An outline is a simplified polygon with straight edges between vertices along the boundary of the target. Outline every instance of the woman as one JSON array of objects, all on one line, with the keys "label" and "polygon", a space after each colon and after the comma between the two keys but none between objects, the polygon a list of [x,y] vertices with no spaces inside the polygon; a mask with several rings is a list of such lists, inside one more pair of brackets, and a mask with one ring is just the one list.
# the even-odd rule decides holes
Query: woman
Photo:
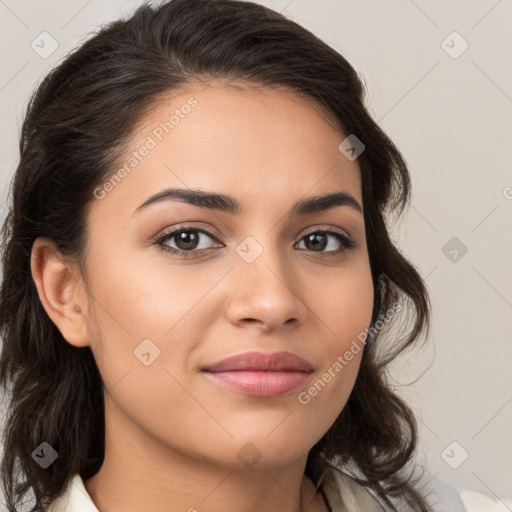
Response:
[{"label": "woman", "polygon": [[[12,207],[4,225],[3,278],[0,299],[0,326],[3,338],[0,380],[9,397],[1,474],[8,507],[16,511],[29,489],[35,494],[34,510],[214,511],[325,511],[432,510],[408,467],[415,453],[418,431],[412,411],[387,385],[386,365],[428,331],[430,303],[420,274],[395,247],[387,231],[386,216],[401,214],[409,198],[410,177],[402,155],[366,112],[361,80],[343,57],[305,29],[262,5],[230,0],[172,0],[158,7],[142,6],[128,19],[114,22],[89,39],[45,78],[30,102],[23,125],[20,161],[13,180]],[[390,328],[399,323],[408,327],[400,336]]]}]

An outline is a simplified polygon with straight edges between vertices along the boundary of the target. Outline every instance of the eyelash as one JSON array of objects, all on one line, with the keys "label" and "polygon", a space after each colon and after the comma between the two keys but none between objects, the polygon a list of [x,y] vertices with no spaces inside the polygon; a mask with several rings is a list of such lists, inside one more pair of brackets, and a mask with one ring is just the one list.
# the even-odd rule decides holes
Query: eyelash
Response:
[{"label": "eyelash", "polygon": [[[162,250],[175,255],[179,255],[185,259],[190,258],[190,255],[196,253],[202,253],[211,249],[194,250],[185,251],[172,248],[164,243],[170,240],[180,232],[194,232],[206,234],[213,239],[218,242],[217,238],[213,233],[206,229],[191,226],[181,225],[157,237],[152,244],[159,245]],[[342,248],[334,251],[321,252],[319,253],[329,257],[334,257],[339,256],[347,251],[356,247],[356,244],[343,233],[332,228],[327,229],[318,229],[304,235],[300,241],[311,235],[321,233],[332,235],[341,243]],[[316,251],[309,251],[314,253]]]}]

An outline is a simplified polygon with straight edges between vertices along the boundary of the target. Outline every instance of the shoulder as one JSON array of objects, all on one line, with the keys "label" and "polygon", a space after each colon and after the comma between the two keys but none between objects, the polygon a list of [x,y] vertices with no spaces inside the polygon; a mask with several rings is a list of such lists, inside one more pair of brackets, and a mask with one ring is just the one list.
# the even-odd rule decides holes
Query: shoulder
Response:
[{"label": "shoulder", "polygon": [[[454,488],[440,478],[436,478],[437,474],[432,475],[427,470],[419,481],[420,487],[433,510],[450,510],[450,512],[503,512],[512,510],[512,495],[500,498],[471,489],[458,487]],[[333,467],[326,470],[319,483],[329,503],[333,512],[383,512],[388,511],[369,490],[357,483],[355,479],[341,470]]]},{"label": "shoulder", "polygon": [[504,512],[512,510],[512,495],[501,499],[472,489],[459,488],[457,491],[464,506],[465,512]]},{"label": "shoulder", "polygon": [[[429,485],[423,488],[430,506],[435,510],[449,510],[453,512],[501,512],[512,510],[512,497],[497,500],[486,494],[463,488],[455,489],[433,475],[427,473]],[[330,467],[320,479],[319,486],[323,491],[333,512],[384,512],[388,510],[371,491],[361,485],[352,477],[338,468]]]},{"label": "shoulder", "polygon": [[86,489],[83,481],[79,474],[75,474],[59,497],[52,502],[44,512],[99,512]]}]

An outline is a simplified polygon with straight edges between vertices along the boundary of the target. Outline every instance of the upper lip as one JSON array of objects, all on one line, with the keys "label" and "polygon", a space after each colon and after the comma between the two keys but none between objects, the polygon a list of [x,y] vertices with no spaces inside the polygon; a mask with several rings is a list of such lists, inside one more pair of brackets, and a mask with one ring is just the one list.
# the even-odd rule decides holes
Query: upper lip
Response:
[{"label": "upper lip", "polygon": [[232,356],[204,368],[205,371],[214,372],[241,371],[289,371],[312,372],[313,368],[306,360],[289,352],[264,353],[258,352],[247,352],[242,354]]}]

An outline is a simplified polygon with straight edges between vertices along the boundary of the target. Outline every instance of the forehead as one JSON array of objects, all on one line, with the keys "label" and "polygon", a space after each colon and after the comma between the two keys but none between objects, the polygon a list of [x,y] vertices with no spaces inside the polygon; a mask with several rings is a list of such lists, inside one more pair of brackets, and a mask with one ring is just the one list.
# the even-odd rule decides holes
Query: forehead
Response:
[{"label": "forehead", "polygon": [[349,161],[338,149],[345,136],[332,118],[315,102],[285,88],[262,88],[246,87],[242,89],[228,86],[196,84],[161,97],[138,122],[128,147],[117,166],[117,178],[113,180],[100,208],[111,208],[112,212],[130,214],[150,195],[170,187],[193,188],[236,195],[243,208],[245,204],[263,203],[267,205],[266,213],[270,214],[273,208],[282,212],[286,205],[304,196],[342,190],[348,192],[362,203],[360,173],[357,161]]}]

